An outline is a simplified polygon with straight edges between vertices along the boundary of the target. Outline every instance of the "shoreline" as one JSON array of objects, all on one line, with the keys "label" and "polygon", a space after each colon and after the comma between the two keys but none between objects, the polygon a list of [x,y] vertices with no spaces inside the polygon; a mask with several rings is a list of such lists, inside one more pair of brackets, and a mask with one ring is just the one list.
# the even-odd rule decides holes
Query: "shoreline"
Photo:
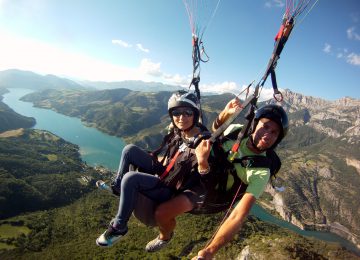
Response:
[{"label": "shoreline", "polygon": [[[360,238],[356,234],[352,233],[344,226],[337,222],[326,224],[320,224],[304,223],[295,218],[291,213],[284,214],[283,206],[281,208],[282,210],[276,209],[281,207],[276,207],[272,202],[271,202],[262,200],[257,202],[263,209],[273,216],[278,217],[282,220],[287,222],[305,231],[313,231],[328,232],[337,235],[346,240],[357,248],[357,254],[360,255]],[[276,212],[276,215],[273,213]]]}]

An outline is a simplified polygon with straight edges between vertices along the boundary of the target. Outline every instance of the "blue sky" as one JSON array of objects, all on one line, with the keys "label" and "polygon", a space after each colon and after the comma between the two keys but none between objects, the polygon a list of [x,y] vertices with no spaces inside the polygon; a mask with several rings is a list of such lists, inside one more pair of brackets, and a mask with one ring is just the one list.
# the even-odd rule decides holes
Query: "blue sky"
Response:
[{"label": "blue sky", "polygon": [[[125,0],[119,1],[57,0],[0,0],[0,70],[15,68],[32,71],[42,74],[53,74],[77,79],[107,81],[136,80],[153,81],[186,86],[190,83],[192,71],[191,44],[191,29],[183,0]],[[286,88],[302,94],[332,100],[347,96],[360,99],[360,0],[319,0],[311,12],[300,17],[283,51],[276,70],[279,88]],[[211,61],[201,64],[201,77],[200,88],[204,91],[232,91],[237,94],[242,87],[253,81],[257,82],[261,79],[273,49],[274,38],[280,26],[285,7],[285,1],[279,0],[198,0],[199,9],[193,13],[199,17],[198,26],[207,25],[203,40],[206,51]],[[209,25],[206,17],[210,17],[218,2],[219,6]],[[270,93],[271,89],[261,92],[265,96]],[[270,87],[270,79],[265,86]]]}]

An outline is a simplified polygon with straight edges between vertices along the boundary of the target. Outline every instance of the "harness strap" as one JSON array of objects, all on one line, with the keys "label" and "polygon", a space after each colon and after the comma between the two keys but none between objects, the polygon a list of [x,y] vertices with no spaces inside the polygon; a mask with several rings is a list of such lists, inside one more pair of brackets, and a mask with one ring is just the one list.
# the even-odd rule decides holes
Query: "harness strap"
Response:
[{"label": "harness strap", "polygon": [[200,53],[198,38],[195,36],[193,36],[193,42],[192,40],[193,48],[193,56],[192,54],[193,62],[193,77],[189,87],[189,90],[193,84],[194,88],[195,86],[195,90],[199,103],[199,109],[200,113],[199,117],[200,123],[203,123],[203,116],[200,99],[201,99],[199,86],[200,78],[200,62],[207,62],[201,59],[201,51]]},{"label": "harness strap", "polygon": [[162,180],[166,177],[173,167],[175,163],[176,159],[177,159],[181,152],[180,149],[178,150],[177,151],[173,157],[170,161],[170,162],[160,177],[160,180]]},{"label": "harness strap", "polygon": [[233,160],[233,163],[240,163],[242,167],[249,168],[270,168],[271,166],[271,162],[268,157],[262,156],[245,156],[241,158],[237,158]]},{"label": "harness strap", "polygon": [[182,152],[186,151],[186,150],[188,147],[186,143],[182,143],[179,147],[177,151],[170,161],[165,170],[160,177],[160,180],[163,180],[169,173],[173,167],[178,157]]},{"label": "harness strap", "polygon": [[238,135],[236,140],[233,146],[232,147],[231,151],[233,154],[230,160],[233,161],[238,152],[238,150],[242,141],[245,137],[249,135],[249,130],[252,122],[255,115],[255,105],[257,105],[253,103],[250,108],[248,114],[245,116],[247,121],[246,125],[242,128]]},{"label": "harness strap", "polygon": [[273,96],[276,101],[281,102],[283,100],[283,96],[281,92],[278,89],[276,78],[275,70],[272,68],[270,72],[272,84],[274,92]]}]

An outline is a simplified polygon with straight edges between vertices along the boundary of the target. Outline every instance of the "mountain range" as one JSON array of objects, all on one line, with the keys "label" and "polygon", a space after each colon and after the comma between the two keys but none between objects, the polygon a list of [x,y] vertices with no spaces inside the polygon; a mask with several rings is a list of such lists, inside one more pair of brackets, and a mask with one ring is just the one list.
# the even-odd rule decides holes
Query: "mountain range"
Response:
[{"label": "mountain range", "polygon": [[33,72],[29,71],[25,71],[14,69],[8,69],[10,70],[0,71],[0,88],[24,88],[36,90],[47,89],[56,89],[60,88],[61,89],[85,89],[87,88],[71,80],[53,75],[47,75],[43,76]]},{"label": "mountain range", "polygon": [[136,91],[146,91],[150,92],[152,91],[156,92],[161,91],[174,91],[183,88],[178,86],[169,85],[157,82],[130,81],[112,82],[92,81],[74,80],[49,74],[47,75],[41,75],[30,71],[26,71],[15,69],[7,69],[9,70],[0,71],[0,88],[24,88],[36,90],[51,89],[66,89],[89,90],[95,90],[125,88]]},{"label": "mountain range", "polygon": [[[290,129],[288,134],[277,150],[284,164],[277,178],[278,187],[282,186],[286,190],[276,193],[274,189],[269,188],[261,202],[268,208],[288,221],[304,229],[327,230],[338,234],[360,246],[360,203],[358,199],[360,192],[358,188],[360,184],[360,150],[359,146],[360,138],[360,100],[347,97],[334,101],[329,101],[300,94],[287,90],[283,91],[284,100],[281,104],[289,114],[290,122]],[[91,90],[81,87],[72,88],[68,84],[66,90],[54,87],[27,95],[23,100],[33,102],[35,106],[51,109],[66,115],[78,117],[85,123],[109,134],[122,137],[128,142],[133,142],[147,149],[153,149],[158,145],[169,122],[167,111],[167,101],[172,92],[167,91],[153,91],[149,92],[135,91],[124,88],[119,89]],[[202,107],[209,126],[216,116],[233,96],[229,94],[202,97]],[[0,72],[0,87],[6,88],[16,86],[26,87],[28,83],[25,78],[15,80],[11,79],[7,85],[7,77],[1,77],[3,72]],[[41,83],[38,88],[31,80],[28,88],[34,87],[38,90],[45,89]],[[243,116],[239,115],[239,122],[243,122]],[[54,86],[50,80],[47,86]]]},{"label": "mountain range", "polygon": [[[330,230],[359,243],[360,227],[359,219],[360,215],[360,203],[353,198],[360,196],[358,188],[360,184],[359,173],[359,158],[360,150],[358,145],[360,141],[359,135],[360,123],[359,117],[360,101],[355,99],[347,98],[335,101],[327,101],[316,98],[308,97],[286,90],[282,104],[289,114],[290,122],[290,130],[287,137],[278,149],[283,161],[283,167],[279,179],[287,183],[287,189],[284,194],[275,196],[274,207],[284,218],[301,227]],[[171,92],[136,92],[125,89],[93,91],[81,93],[57,90],[48,90],[28,95],[22,100],[34,102],[35,106],[49,108],[66,115],[78,117],[88,124],[110,134],[120,136],[128,142],[133,142],[148,149],[153,149],[160,143],[162,134],[169,122],[166,105]],[[219,95],[207,96],[203,98],[203,110],[210,123],[232,95]],[[303,205],[296,208],[292,205]]]}]

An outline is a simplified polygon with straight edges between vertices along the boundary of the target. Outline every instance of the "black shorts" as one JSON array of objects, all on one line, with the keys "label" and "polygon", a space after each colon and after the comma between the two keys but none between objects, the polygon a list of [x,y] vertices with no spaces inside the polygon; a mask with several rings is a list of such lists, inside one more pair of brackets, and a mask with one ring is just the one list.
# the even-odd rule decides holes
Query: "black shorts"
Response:
[{"label": "black shorts", "polygon": [[203,205],[206,195],[206,190],[204,186],[200,185],[185,190],[180,193],[184,195],[189,199],[193,206],[193,208],[190,212],[201,207]]}]

